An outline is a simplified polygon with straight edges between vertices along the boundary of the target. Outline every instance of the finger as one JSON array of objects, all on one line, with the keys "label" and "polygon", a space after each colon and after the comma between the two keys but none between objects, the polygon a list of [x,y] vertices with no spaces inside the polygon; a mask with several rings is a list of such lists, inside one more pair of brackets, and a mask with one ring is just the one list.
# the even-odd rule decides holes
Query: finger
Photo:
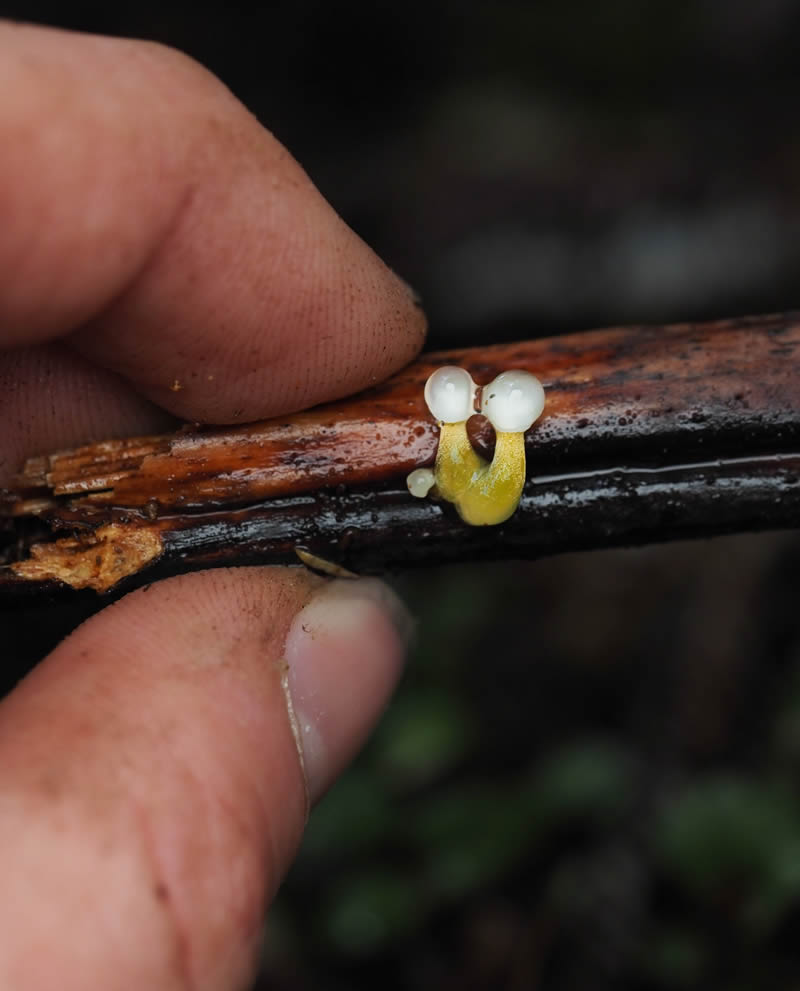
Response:
[{"label": "finger", "polygon": [[0,29],[0,129],[5,141],[0,167],[0,340],[5,346],[36,343],[74,330],[70,340],[87,356],[122,376],[153,401],[181,417],[216,422],[247,420],[296,409],[361,389],[408,361],[421,346],[425,321],[406,288],[328,206],[298,165],[217,80],[186,57],[158,46],[5,24]]},{"label": "finger", "polygon": [[21,467],[26,456],[117,436],[134,435],[166,431],[175,427],[176,419],[138,394],[117,375],[91,363],[87,359],[59,343],[17,349],[0,356],[0,465],[0,487]]},{"label": "finger", "polygon": [[255,961],[264,906],[279,882],[298,843],[307,810],[303,778],[283,685],[291,680],[293,723],[306,747],[304,759],[310,797],[315,798],[350,757],[374,721],[398,675],[403,649],[384,587],[373,581],[324,584],[307,574],[268,568],[186,575],[134,593],[92,618],[35,670],[0,707],[0,868],[4,881],[0,920],[0,986],[34,990],[55,988],[188,987],[213,990],[243,987]]}]

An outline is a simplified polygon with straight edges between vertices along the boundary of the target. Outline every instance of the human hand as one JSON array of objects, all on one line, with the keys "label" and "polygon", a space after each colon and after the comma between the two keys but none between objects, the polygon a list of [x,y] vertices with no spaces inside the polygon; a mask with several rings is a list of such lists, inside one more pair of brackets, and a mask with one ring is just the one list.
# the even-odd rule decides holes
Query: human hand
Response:
[{"label": "human hand", "polygon": [[[406,288],[337,217],[290,156],[211,75],[178,53],[143,43],[98,38],[0,23],[0,485],[29,454],[102,437],[160,430],[178,418],[220,423],[245,421],[306,407],[363,388],[410,360],[422,344],[425,321]],[[128,595],[76,630],[0,704],[0,986],[7,989],[240,988],[252,977],[264,911],[297,847],[308,808],[353,755],[379,714],[401,668],[407,618],[387,588],[375,581],[324,582],[298,569],[244,568],[180,576]]]}]

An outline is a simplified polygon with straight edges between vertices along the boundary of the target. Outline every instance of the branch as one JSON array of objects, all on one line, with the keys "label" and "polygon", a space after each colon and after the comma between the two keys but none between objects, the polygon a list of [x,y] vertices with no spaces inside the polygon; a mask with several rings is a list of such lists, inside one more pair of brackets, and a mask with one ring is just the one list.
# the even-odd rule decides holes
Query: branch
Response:
[{"label": "branch", "polygon": [[[357,571],[379,571],[396,566],[508,557],[535,557],[562,551],[800,525],[800,317],[777,315],[703,324],[602,330],[549,339],[426,355],[382,385],[349,399],[279,419],[236,427],[188,427],[171,435],[104,442],[29,460],[0,501],[6,567],[0,569],[0,599],[61,589],[129,587],[172,574],[207,566],[296,562],[296,546]],[[434,460],[438,431],[423,401],[423,386],[431,371],[443,364],[461,364],[482,384],[507,368],[524,368],[540,376],[548,392],[544,415],[526,438],[529,474],[519,511],[501,527],[468,528],[447,505],[411,498],[404,485],[408,472]],[[480,417],[470,423],[476,447],[491,456],[491,427]]]}]

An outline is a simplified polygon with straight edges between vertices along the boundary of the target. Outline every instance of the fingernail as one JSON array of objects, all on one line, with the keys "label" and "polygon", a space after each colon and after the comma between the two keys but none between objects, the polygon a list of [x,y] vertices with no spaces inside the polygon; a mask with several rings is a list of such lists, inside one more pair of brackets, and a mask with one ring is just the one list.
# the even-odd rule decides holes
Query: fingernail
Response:
[{"label": "fingernail", "polygon": [[376,579],[334,580],[323,587],[294,618],[287,637],[284,656],[286,664],[284,683],[290,719],[304,772],[309,803],[314,803],[362,745],[385,705],[399,677],[414,623],[406,608],[389,587]]}]

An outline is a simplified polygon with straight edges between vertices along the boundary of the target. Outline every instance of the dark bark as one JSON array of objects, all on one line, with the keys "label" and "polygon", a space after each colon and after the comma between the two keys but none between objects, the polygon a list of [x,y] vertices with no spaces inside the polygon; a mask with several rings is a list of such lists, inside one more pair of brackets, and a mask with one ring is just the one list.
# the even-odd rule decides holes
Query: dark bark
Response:
[{"label": "dark bark", "polygon": [[[562,551],[799,525],[800,517],[800,388],[797,371],[800,354],[800,317],[779,315],[705,324],[602,330],[551,339],[426,355],[382,385],[350,399],[272,421],[231,428],[188,428],[168,436],[108,442],[30,460],[0,503],[5,522],[7,568],[0,570],[0,598],[53,589],[62,585],[42,577],[56,556],[60,573],[78,587],[123,588],[193,568],[258,562],[293,563],[296,546],[357,571],[376,572],[397,566],[507,557],[535,557]],[[480,384],[509,368],[525,368],[540,376],[548,391],[544,416],[527,436],[529,475],[519,510],[501,527],[467,527],[447,505],[409,497],[404,479],[413,468],[432,463],[438,434],[421,395],[431,369],[446,363],[463,364]],[[475,445],[490,454],[492,432],[485,421],[475,420]],[[33,552],[43,566],[25,565]]]}]

